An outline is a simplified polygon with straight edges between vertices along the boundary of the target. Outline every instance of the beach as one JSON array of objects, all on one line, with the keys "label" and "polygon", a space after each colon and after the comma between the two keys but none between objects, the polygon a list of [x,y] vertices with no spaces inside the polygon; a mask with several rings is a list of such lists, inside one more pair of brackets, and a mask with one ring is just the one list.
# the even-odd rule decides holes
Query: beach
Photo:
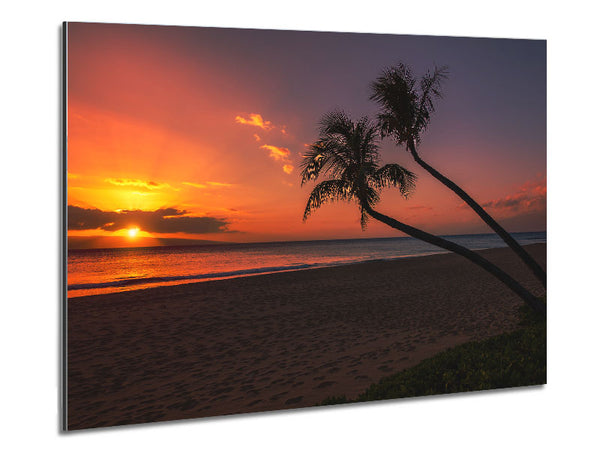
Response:
[{"label": "beach", "polygon": [[[375,261],[341,266],[276,273],[68,299],[68,429],[76,429],[313,406],[329,396],[345,395],[352,398],[384,376],[412,366],[442,350],[469,341],[478,340],[516,329],[519,320],[517,312],[523,302],[495,278],[457,254],[445,254],[386,261]],[[538,295],[544,291],[510,249],[500,248],[480,252]],[[526,249],[545,267],[546,244],[526,245]]]}]

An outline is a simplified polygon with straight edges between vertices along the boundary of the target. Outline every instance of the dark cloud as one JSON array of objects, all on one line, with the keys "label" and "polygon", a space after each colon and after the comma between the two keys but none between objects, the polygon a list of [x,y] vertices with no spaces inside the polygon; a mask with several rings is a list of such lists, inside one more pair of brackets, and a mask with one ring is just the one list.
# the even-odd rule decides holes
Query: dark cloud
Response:
[{"label": "dark cloud", "polygon": [[228,220],[211,217],[194,217],[186,216],[187,211],[174,208],[165,208],[152,211],[130,210],[122,210],[118,212],[89,209],[68,205],[68,230],[82,230],[99,229],[107,231],[115,231],[135,226],[144,231],[155,233],[174,233],[178,232],[202,234],[207,233],[221,233],[228,232]]}]

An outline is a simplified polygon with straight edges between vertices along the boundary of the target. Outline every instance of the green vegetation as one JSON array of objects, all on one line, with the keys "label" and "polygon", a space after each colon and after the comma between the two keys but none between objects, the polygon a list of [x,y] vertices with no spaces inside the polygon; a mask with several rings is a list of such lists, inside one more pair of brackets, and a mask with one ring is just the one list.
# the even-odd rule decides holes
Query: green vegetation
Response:
[{"label": "green vegetation", "polygon": [[522,321],[519,330],[490,338],[483,341],[463,344],[442,352],[410,368],[384,378],[372,385],[355,399],[348,399],[344,396],[327,398],[319,405],[327,405],[451,393],[520,386],[546,384],[546,319],[526,305],[521,308]]}]

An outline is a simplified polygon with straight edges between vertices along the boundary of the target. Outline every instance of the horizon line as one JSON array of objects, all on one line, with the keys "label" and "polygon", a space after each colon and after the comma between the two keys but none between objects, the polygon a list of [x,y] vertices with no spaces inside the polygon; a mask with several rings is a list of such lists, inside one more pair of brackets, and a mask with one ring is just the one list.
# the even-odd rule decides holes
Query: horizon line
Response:
[{"label": "horizon line", "polygon": [[[175,239],[189,241],[196,240],[203,243],[193,244],[193,243],[178,245],[162,245],[140,246],[116,247],[101,247],[79,248],[68,249],[68,251],[108,250],[135,249],[141,249],[162,247],[166,248],[181,247],[206,247],[234,245],[255,245],[278,244],[287,243],[292,244],[318,242],[346,241],[367,240],[381,240],[408,239],[420,240],[409,236],[398,236],[396,237],[380,237],[358,238],[311,239],[305,240],[256,241],[257,242],[231,242],[184,238],[155,238],[158,239]],[[445,237],[478,236],[496,235],[496,233],[474,233],[452,234],[440,234],[436,236]],[[541,233],[547,233],[547,230],[538,230],[536,231],[525,231],[511,232],[508,234]],[[67,236],[67,238],[84,238],[89,236]],[[122,236],[101,236],[111,238],[118,238]]]}]

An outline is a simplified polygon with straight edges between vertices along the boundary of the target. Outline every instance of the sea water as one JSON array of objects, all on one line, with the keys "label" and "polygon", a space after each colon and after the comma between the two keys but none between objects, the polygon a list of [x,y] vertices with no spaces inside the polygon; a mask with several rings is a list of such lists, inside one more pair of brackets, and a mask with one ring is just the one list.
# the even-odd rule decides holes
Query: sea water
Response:
[{"label": "sea water", "polygon": [[[447,252],[442,249],[409,237],[389,238],[330,240],[185,246],[130,248],[70,250],[68,254],[68,298],[161,286],[271,273],[342,265],[374,260],[387,260],[428,255]],[[447,239],[473,250],[507,246],[496,234],[471,234],[467,235],[443,236]],[[546,242],[546,232],[513,233],[514,238],[523,245]]]}]

